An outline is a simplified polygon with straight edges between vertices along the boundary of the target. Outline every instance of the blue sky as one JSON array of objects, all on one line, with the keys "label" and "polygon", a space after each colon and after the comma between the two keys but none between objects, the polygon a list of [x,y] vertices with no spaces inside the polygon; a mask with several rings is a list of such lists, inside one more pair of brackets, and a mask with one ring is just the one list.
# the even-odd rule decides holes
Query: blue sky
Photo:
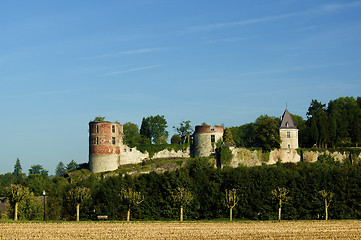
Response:
[{"label": "blue sky", "polygon": [[1,86],[0,105],[2,133],[0,140],[0,173],[12,172],[16,159],[20,158],[23,172],[27,173],[32,164],[42,164],[52,175],[59,161],[67,163],[73,160],[79,163],[88,162],[88,122],[96,116],[105,116],[108,121],[131,122],[140,125],[142,118],[152,115],[164,115],[168,122],[170,136],[174,133],[172,128],[184,120],[190,120],[193,127],[204,122],[229,126],[237,126],[254,121],[259,115],[281,116],[287,103],[290,112],[304,117],[313,98],[327,104],[331,99],[346,96],[361,96],[361,1],[278,0],[242,1],[135,0],[130,1],[0,1],[0,82]]}]

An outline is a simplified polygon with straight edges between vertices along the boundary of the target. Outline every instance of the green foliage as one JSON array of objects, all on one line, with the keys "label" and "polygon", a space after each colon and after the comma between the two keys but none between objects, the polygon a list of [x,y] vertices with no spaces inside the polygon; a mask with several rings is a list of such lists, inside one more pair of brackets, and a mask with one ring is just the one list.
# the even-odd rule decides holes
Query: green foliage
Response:
[{"label": "green foliage", "polygon": [[28,188],[23,186],[19,184],[14,184],[16,185],[11,184],[9,187],[5,188],[5,193],[9,201],[10,207],[11,205],[11,210],[14,216],[14,221],[18,220],[19,207],[18,207],[30,194],[30,192]]},{"label": "green foliage", "polygon": [[165,144],[168,137],[168,133],[166,130],[167,126],[167,122],[164,116],[156,115],[158,116],[152,116],[145,118],[143,118],[140,131],[140,134],[145,137],[151,140],[152,143],[157,144]]},{"label": "green foliage", "polygon": [[186,206],[190,204],[193,199],[193,195],[192,194],[187,188],[182,187],[178,187],[174,192],[172,190],[171,194],[173,201],[177,206]]},{"label": "green foliage", "polygon": [[231,208],[235,207],[235,206],[238,202],[239,201],[239,197],[237,195],[237,189],[230,189],[232,190],[226,189],[225,192],[224,204],[227,208]]},{"label": "green foliage", "polygon": [[123,125],[124,140],[123,138],[125,144],[132,148],[136,147],[142,140],[141,136],[139,132],[138,127],[136,124],[129,122],[128,122]]},{"label": "green foliage", "polygon": [[100,116],[96,116],[98,117],[95,117],[93,121],[96,122],[101,122],[105,121],[105,117]]},{"label": "green foliage", "polygon": [[66,168],[63,162],[59,162],[56,168],[55,172],[56,176],[58,176],[63,177],[65,173],[66,169]]},{"label": "green foliage", "polygon": [[320,155],[319,155],[317,159],[317,163],[322,164],[322,163],[331,164],[336,164],[336,162],[334,158],[331,155],[324,153]]},{"label": "green foliage", "polygon": [[[182,164],[183,160],[177,160],[182,167],[171,172],[142,174],[132,176],[125,174],[113,174],[105,173],[93,174],[81,171],[71,172],[71,179],[66,179],[58,176],[51,179],[37,175],[31,176],[24,180],[24,185],[28,188],[26,196],[31,196],[23,205],[19,204],[19,219],[42,219],[43,207],[34,196],[40,195],[43,189],[47,190],[47,219],[72,219],[74,215],[74,203],[79,201],[67,199],[76,194],[71,193],[75,187],[88,188],[91,197],[81,203],[81,219],[95,219],[97,215],[108,215],[110,219],[125,220],[127,213],[127,204],[119,199],[122,189],[136,189],[144,198],[142,204],[132,207],[132,216],[136,219],[159,220],[176,219],[179,215],[179,208],[175,203],[171,194],[175,195],[178,188],[187,188],[192,194],[193,198],[185,210],[188,219],[208,219],[225,218],[229,216],[229,211],[224,207],[225,191],[231,189],[237,189],[238,202],[233,209],[233,216],[238,219],[269,220],[277,219],[279,204],[279,199],[274,199],[271,192],[281,186],[289,190],[287,204],[282,204],[282,219],[321,219],[325,212],[325,204],[319,192],[324,189],[330,192],[334,193],[329,214],[331,219],[356,219],[361,218],[361,207],[359,201],[361,197],[361,164],[356,161],[352,164],[346,163],[335,163],[327,156],[320,155],[319,162],[313,163],[284,164],[280,163],[272,166],[244,167],[233,168],[227,167],[221,168],[214,168],[213,158],[201,158],[191,159]],[[151,169],[148,164],[157,164],[156,159],[138,166]],[[353,149],[352,155],[358,155],[360,150]],[[32,189],[41,192],[31,195]],[[10,172],[9,177],[15,178]]]},{"label": "green foliage", "polygon": [[45,170],[42,165],[36,164],[38,165],[32,165],[30,169],[29,170],[29,175],[32,174],[40,174],[42,176],[47,176],[48,174],[48,170]]},{"label": "green foliage", "polygon": [[153,157],[155,153],[159,152],[165,149],[172,150],[176,151],[185,150],[189,147],[189,144],[139,144],[137,147],[137,149],[143,153],[148,152],[151,159]]},{"label": "green foliage", "polygon": [[120,193],[120,198],[121,202],[127,206],[129,208],[133,207],[139,204],[144,201],[144,198],[140,192],[134,191],[130,188],[126,189],[122,189]]},{"label": "green foliage", "polygon": [[223,141],[222,137],[218,139],[216,143],[216,148],[220,148],[222,146],[223,142]]},{"label": "green foliage", "polygon": [[[42,220],[44,211],[44,208],[42,203],[40,199],[34,196],[35,195],[31,192],[27,192],[23,199],[19,202],[18,207],[18,219],[21,220]],[[12,203],[8,203],[7,205],[7,209],[9,209],[8,215],[10,215],[7,217],[14,216],[14,204]]]},{"label": "green foliage", "polygon": [[30,192],[28,188],[23,186],[19,184],[14,184],[16,185],[11,184],[9,187],[5,188],[5,193],[11,204],[13,204],[17,202],[21,202],[24,198],[30,194]]},{"label": "green foliage", "polygon": [[275,148],[279,148],[280,144],[279,125],[279,121],[275,118],[269,117],[266,115],[259,117],[256,121],[257,127],[255,133],[255,140],[258,146],[263,148],[262,149],[266,151],[270,151]]},{"label": "green foliage", "polygon": [[19,158],[18,157],[14,166],[14,168],[13,175],[18,179],[22,178],[23,174],[22,173],[22,169]]},{"label": "green foliage", "polygon": [[232,151],[230,150],[228,146],[222,146],[221,148],[220,146],[219,155],[220,163],[223,165],[228,165],[230,164],[233,157]]},{"label": "green foliage", "polygon": [[[187,121],[183,121],[181,122],[179,127],[176,128],[176,130],[181,139],[181,143],[189,143],[190,136],[192,131],[192,125],[191,127],[190,122],[189,120]],[[173,128],[175,128],[174,126]]]},{"label": "green foliage", "polygon": [[91,194],[90,195],[90,190],[89,188],[77,186],[69,190],[67,194],[67,199],[71,202],[75,204],[80,204],[89,198],[90,198]]},{"label": "green foliage", "polygon": [[361,126],[360,122],[361,112],[361,108],[359,102],[360,98],[356,99],[352,97],[342,97],[330,101],[327,106],[313,99],[307,113],[308,120],[307,121],[307,127],[309,131],[309,137],[308,147],[316,143],[319,147],[326,148],[328,144],[333,147],[350,146],[358,146],[361,140]]},{"label": "green foliage", "polygon": [[171,144],[181,144],[182,142],[181,138],[178,134],[174,134],[171,139]]},{"label": "green foliage", "polygon": [[66,171],[73,171],[77,169],[78,167],[78,163],[73,160],[71,160],[66,166]]},{"label": "green foliage", "polygon": [[[7,173],[5,174],[1,174],[0,177],[0,196],[4,196],[4,189],[5,187],[9,187],[12,184],[17,182],[19,180],[11,173]],[[26,177],[25,175],[24,177]]]},{"label": "green foliage", "polygon": [[235,146],[236,145],[233,139],[232,133],[230,129],[229,128],[225,128],[223,136],[223,142],[228,143],[230,143]]}]

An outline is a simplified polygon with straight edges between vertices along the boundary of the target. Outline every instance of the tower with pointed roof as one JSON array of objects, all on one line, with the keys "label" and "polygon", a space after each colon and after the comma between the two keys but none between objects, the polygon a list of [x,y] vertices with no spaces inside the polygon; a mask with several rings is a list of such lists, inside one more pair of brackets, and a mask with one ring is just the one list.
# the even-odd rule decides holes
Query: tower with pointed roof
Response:
[{"label": "tower with pointed roof", "polygon": [[298,131],[299,131],[290,114],[287,108],[286,109],[281,118],[280,133],[281,142],[280,147],[282,149],[297,149],[298,147]]}]

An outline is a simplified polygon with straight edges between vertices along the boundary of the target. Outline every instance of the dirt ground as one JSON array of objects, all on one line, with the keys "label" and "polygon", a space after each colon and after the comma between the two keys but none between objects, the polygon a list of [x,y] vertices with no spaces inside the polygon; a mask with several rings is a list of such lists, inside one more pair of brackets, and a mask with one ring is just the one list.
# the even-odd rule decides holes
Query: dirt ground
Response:
[{"label": "dirt ground", "polygon": [[296,221],[294,222],[286,221],[284,222],[210,222],[186,222],[182,223],[174,222],[132,222],[128,223],[122,222],[117,223],[109,222],[84,222],[42,223],[20,222],[0,223],[0,239],[69,239],[73,240],[82,239],[308,239],[361,239],[361,221]]}]

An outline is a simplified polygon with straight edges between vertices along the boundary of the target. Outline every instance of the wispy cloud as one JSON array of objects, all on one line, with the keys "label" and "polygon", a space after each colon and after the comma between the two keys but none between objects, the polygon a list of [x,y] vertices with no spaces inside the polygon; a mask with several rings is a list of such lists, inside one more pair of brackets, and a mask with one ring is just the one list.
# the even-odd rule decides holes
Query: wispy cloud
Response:
[{"label": "wispy cloud", "polygon": [[82,58],[87,60],[92,59],[104,58],[120,56],[125,55],[132,55],[145,53],[149,53],[158,51],[162,48],[142,48],[140,49],[130,50],[118,52],[102,54],[102,55],[95,56]]},{"label": "wispy cloud", "polygon": [[359,6],[361,5],[361,1],[355,1],[357,2],[352,2],[344,3],[340,2],[336,3],[327,4],[321,7],[321,10],[328,11],[335,11],[340,10],[346,8],[354,7]]},{"label": "wispy cloud", "polygon": [[187,33],[197,32],[204,31],[209,31],[216,30],[222,28],[226,28],[238,26],[246,26],[252,24],[268,22],[277,20],[291,17],[296,16],[302,14],[302,12],[297,13],[296,11],[296,13],[292,13],[275,16],[256,18],[246,20],[230,22],[218,23],[210,24],[206,25],[194,26],[189,27],[184,31]]},{"label": "wispy cloud", "polygon": [[267,74],[267,75],[271,74],[284,73],[288,72],[299,71],[315,69],[327,68],[340,66],[344,66],[348,65],[357,64],[356,62],[347,62],[343,63],[327,64],[313,65],[299,66],[287,67],[283,68],[266,70],[249,72],[244,72],[239,74],[239,76],[258,75],[262,75]]},{"label": "wispy cloud", "polygon": [[248,37],[237,37],[229,38],[225,38],[210,40],[209,40],[204,43],[217,43],[222,42],[229,43],[242,41],[252,39],[258,38],[255,36],[250,36]]},{"label": "wispy cloud", "polygon": [[32,94],[37,95],[62,95],[83,90],[84,89],[63,89],[61,90],[55,90],[43,91],[35,92]]},{"label": "wispy cloud", "polygon": [[150,65],[141,67],[133,68],[128,69],[119,71],[111,72],[103,75],[105,76],[109,76],[121,74],[132,72],[145,70],[148,69],[159,68],[157,67],[163,66],[158,64],[159,65]]},{"label": "wispy cloud", "polygon": [[252,24],[265,23],[285,19],[302,15],[311,14],[316,14],[333,12],[347,8],[355,7],[361,5],[361,1],[357,1],[355,2],[326,4],[314,9],[311,9],[303,11],[283,14],[273,16],[269,16],[249,19],[239,21],[225,22],[208,24],[208,25],[191,26],[185,29],[182,33],[189,33],[207,31],[211,31],[219,29],[226,28],[241,26],[247,26]]}]

